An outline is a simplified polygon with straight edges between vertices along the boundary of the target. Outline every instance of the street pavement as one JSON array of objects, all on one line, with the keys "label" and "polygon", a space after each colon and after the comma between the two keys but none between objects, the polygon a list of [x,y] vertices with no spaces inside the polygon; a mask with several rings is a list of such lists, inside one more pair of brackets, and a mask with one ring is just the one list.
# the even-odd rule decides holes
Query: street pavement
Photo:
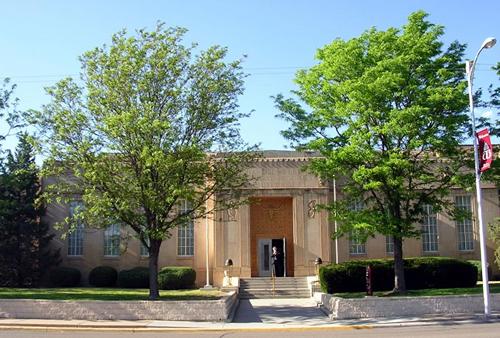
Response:
[{"label": "street pavement", "polygon": [[317,306],[314,300],[310,299],[252,299],[250,300],[241,300],[232,322],[201,322],[149,320],[145,321],[125,321],[121,320],[109,321],[59,320],[13,319],[0,319],[0,331],[21,329],[28,330],[78,331],[78,330],[151,332],[158,331],[245,331],[302,330],[306,329],[315,330],[336,330],[417,326],[444,325],[483,323],[500,323],[500,313],[495,313],[485,322],[483,315],[441,316],[410,318],[381,319],[331,320]]},{"label": "street pavement", "polygon": [[500,322],[495,323],[484,323],[453,325],[441,325],[410,327],[372,328],[365,329],[345,328],[340,329],[332,328],[311,328],[300,330],[283,329],[278,331],[244,331],[240,330],[212,331],[180,331],[156,332],[152,331],[140,332],[131,331],[127,332],[117,331],[90,331],[82,330],[69,332],[64,330],[54,331],[13,330],[0,331],[0,338],[93,338],[97,337],[102,338],[161,338],[165,337],[174,338],[244,338],[267,337],[271,335],[276,338],[280,337],[293,338],[307,337],[314,338],[327,338],[331,337],[348,338],[366,337],[371,338],[442,338],[446,337],[457,338],[499,338]]}]

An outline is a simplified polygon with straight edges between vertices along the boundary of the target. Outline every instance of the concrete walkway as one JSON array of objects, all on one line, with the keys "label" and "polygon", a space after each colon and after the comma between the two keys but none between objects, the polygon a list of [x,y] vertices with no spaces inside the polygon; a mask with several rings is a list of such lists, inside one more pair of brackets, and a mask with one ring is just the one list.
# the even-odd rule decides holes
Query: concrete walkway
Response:
[{"label": "concrete walkway", "polygon": [[264,325],[273,324],[302,325],[305,326],[323,326],[326,324],[332,324],[328,317],[318,308],[316,302],[310,298],[301,298],[297,299],[244,299],[240,300],[239,307],[233,320],[233,323],[260,323]]}]

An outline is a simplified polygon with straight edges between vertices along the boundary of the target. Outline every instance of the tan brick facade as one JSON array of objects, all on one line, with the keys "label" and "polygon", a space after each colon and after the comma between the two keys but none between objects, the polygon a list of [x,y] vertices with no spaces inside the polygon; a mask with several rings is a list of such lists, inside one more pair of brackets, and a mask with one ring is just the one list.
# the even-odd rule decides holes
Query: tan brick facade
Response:
[{"label": "tan brick facade", "polygon": [[[335,241],[329,239],[335,225],[329,220],[325,211],[315,211],[314,205],[331,202],[334,196],[332,181],[321,182],[316,176],[301,170],[310,155],[289,151],[269,151],[247,171],[256,179],[252,187],[244,192],[254,203],[241,205],[237,210],[218,212],[212,218],[197,220],[194,225],[194,256],[177,256],[177,229],[172,230],[172,237],[161,245],[159,266],[191,266],[197,271],[197,283],[200,287],[206,283],[206,228],[208,223],[209,268],[210,284],[221,285],[224,274],[226,259],[231,258],[234,264],[232,272],[235,276],[247,277],[259,275],[257,258],[259,238],[286,238],[287,268],[289,275],[304,276],[313,274],[315,257],[321,257],[324,263],[335,262]],[[122,249],[120,255],[115,257],[104,256],[104,230],[86,228],[83,232],[83,251],[81,256],[73,257],[67,255],[68,239],[61,239],[61,231],[57,231],[56,246],[62,248],[63,265],[76,267],[82,271],[85,284],[89,270],[100,265],[109,265],[119,270],[140,266],[147,266],[147,257],[140,256],[140,243],[133,236],[133,231],[122,228]],[[468,259],[480,259],[478,224],[473,221],[473,250],[459,251],[456,223],[443,213],[436,216],[438,236],[438,252],[423,252],[422,240],[418,239],[404,240],[404,257],[431,255],[447,256]],[[366,254],[349,254],[349,238],[338,239],[339,262],[355,259],[391,257],[386,251],[386,239],[383,235],[368,239],[365,246]],[[486,182],[483,186],[483,211],[485,225],[500,216],[498,188]],[[51,224],[60,221],[69,215],[69,205],[48,205],[46,220]],[[458,195],[470,196],[472,209],[476,211],[474,193],[456,190],[450,195],[451,200]],[[497,274],[498,270],[493,261],[493,243],[488,242],[488,261]],[[337,198],[342,199],[339,183],[337,189]]]}]

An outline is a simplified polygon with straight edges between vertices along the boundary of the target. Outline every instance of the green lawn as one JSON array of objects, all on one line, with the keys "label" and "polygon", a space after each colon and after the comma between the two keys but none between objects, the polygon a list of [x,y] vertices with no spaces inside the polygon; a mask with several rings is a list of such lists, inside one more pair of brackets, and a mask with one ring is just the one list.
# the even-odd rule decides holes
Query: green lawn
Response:
[{"label": "green lawn", "polygon": [[[403,295],[396,295],[399,296],[435,296],[458,295],[483,294],[482,284],[475,287],[469,288],[456,288],[434,289],[409,290],[407,294]],[[366,296],[366,292],[355,292],[351,293],[337,293],[333,296],[344,298],[362,298]],[[490,284],[490,293],[500,293],[500,284],[496,283],[494,284]],[[382,292],[374,292],[373,295],[380,297],[387,297],[387,290]]]},{"label": "green lawn", "polygon": [[[130,289],[108,288],[53,288],[39,289],[17,288],[0,288],[0,299],[37,299],[60,300],[68,300],[72,301],[83,300],[148,300],[148,296],[149,290],[145,289]],[[221,298],[223,293],[219,291],[204,291],[197,290],[160,290],[160,300],[216,300]]]}]

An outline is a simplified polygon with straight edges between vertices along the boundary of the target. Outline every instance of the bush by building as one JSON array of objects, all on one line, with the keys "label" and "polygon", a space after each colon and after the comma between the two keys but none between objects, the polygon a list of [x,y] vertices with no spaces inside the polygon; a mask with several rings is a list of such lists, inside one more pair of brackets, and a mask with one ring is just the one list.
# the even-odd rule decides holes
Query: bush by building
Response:
[{"label": "bush by building", "polygon": [[88,279],[90,285],[97,287],[111,287],[116,285],[118,275],[117,270],[112,267],[108,266],[98,266],[90,271]]},{"label": "bush by building", "polygon": [[50,270],[49,277],[52,286],[57,287],[74,287],[80,284],[81,277],[81,273],[78,269],[69,267],[57,267]]},{"label": "bush by building", "polygon": [[195,270],[189,267],[164,267],[159,271],[158,278],[159,288],[164,290],[168,290],[189,289],[194,288],[196,278],[196,274]]},{"label": "bush by building", "polygon": [[[476,266],[478,273],[478,281],[482,281],[482,272],[481,261],[479,260],[468,260],[468,262]],[[492,280],[494,276],[493,275],[492,269],[490,265],[488,268],[488,276],[490,280]]]},{"label": "bush by building", "polygon": [[[404,260],[405,277],[408,289],[445,288],[472,287],[476,285],[478,275],[476,266],[471,263],[457,259],[442,257],[420,257],[418,258],[409,258]],[[322,291],[328,293],[351,292],[361,292],[366,290],[366,266],[372,266],[372,287],[373,291],[379,291],[392,290],[394,283],[393,259],[377,259],[375,260],[367,260],[353,261],[325,266],[320,269],[320,280]]]},{"label": "bush by building", "polygon": [[149,288],[149,269],[146,267],[136,267],[131,269],[125,270],[121,270],[118,275],[118,286],[125,288]]}]

